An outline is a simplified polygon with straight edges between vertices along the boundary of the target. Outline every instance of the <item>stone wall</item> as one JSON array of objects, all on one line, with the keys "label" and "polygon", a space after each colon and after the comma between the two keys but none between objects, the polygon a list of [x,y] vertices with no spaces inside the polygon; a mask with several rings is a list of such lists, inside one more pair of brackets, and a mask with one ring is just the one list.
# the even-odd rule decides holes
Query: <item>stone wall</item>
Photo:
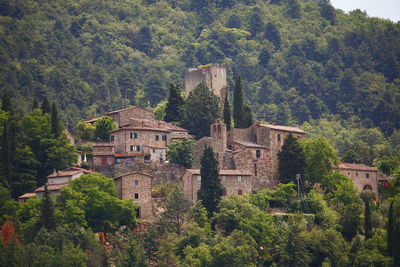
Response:
[{"label": "stone wall", "polygon": [[375,193],[378,193],[378,172],[376,171],[370,170],[372,171],[366,170],[355,170],[343,169],[339,169],[340,172],[350,178],[353,182],[359,191],[362,192],[365,188],[369,186]]},{"label": "stone wall", "polygon": [[133,108],[128,108],[120,110],[116,112],[111,112],[106,115],[110,117],[119,125],[117,126],[121,127],[130,124],[132,118],[139,119],[137,118],[144,119],[150,119],[148,120],[154,119],[154,113],[148,110],[142,108],[136,107],[131,107]]},{"label": "stone wall", "polygon": [[183,166],[178,164],[158,163],[144,163],[138,162],[133,164],[123,164],[107,166],[95,166],[94,169],[103,175],[111,178],[121,176],[121,175],[133,172],[143,172],[147,173],[153,177],[153,181],[152,179],[153,186],[164,183],[173,182],[180,182],[180,179],[186,169]]},{"label": "stone wall", "polygon": [[152,189],[152,177],[146,174],[140,173],[131,173],[115,179],[118,194],[119,198],[124,199],[131,199],[139,205],[139,210],[140,218],[145,219],[151,220],[154,216],[151,193]]}]

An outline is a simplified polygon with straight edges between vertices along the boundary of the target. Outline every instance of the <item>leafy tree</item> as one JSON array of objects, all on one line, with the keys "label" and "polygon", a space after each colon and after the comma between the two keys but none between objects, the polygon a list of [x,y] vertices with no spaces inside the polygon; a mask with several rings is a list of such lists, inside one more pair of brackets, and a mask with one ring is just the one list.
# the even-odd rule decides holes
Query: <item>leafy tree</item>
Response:
[{"label": "leafy tree", "polygon": [[278,154],[279,164],[278,170],[279,178],[281,182],[286,183],[295,179],[297,174],[304,178],[305,165],[306,161],[304,152],[301,146],[296,137],[291,134],[289,134],[285,139],[284,143],[281,150]]},{"label": "leafy tree", "polygon": [[395,198],[390,201],[389,212],[388,212],[387,235],[387,243],[388,253],[393,259],[394,265],[398,265],[400,262],[400,257],[398,253],[398,252],[400,248],[400,229],[399,225],[400,211],[400,202],[399,200],[400,198],[398,194]]},{"label": "leafy tree", "polygon": [[254,122],[254,119],[252,111],[249,105],[245,104],[244,103],[243,110],[242,120],[243,124],[243,128],[247,128],[251,126]]},{"label": "leafy tree", "polygon": [[301,8],[299,4],[298,0],[288,0],[290,1],[286,1],[286,12],[288,16],[294,19],[299,18],[300,18]]},{"label": "leafy tree", "polygon": [[94,139],[95,133],[95,126],[94,126],[91,124],[87,123],[82,120],[81,120],[77,123],[76,128],[76,134],[79,139],[87,141],[92,140]]},{"label": "leafy tree", "polygon": [[228,98],[228,93],[225,98],[224,105],[223,116],[223,120],[227,127],[227,130],[230,130],[232,122],[231,123],[232,117],[230,104]]},{"label": "leafy tree", "polygon": [[210,91],[206,84],[202,82],[192,91],[190,93],[187,99],[185,106],[185,120],[183,124],[186,129],[198,139],[204,136],[209,136],[210,132],[210,125],[215,122],[216,119],[220,117],[219,102],[218,97],[214,95],[214,93]]},{"label": "leafy tree", "polygon": [[182,234],[184,225],[186,220],[186,214],[189,210],[190,204],[189,200],[186,199],[183,193],[182,188],[179,184],[175,184],[175,185],[169,195],[168,195],[163,207],[164,211],[160,216],[160,223],[165,231],[177,234],[178,236]]},{"label": "leafy tree", "polygon": [[265,38],[269,40],[270,42],[274,44],[276,50],[278,50],[280,48],[281,44],[281,36],[279,31],[275,24],[271,22],[270,22],[266,24],[265,31]]},{"label": "leafy tree", "polygon": [[327,175],[331,174],[333,170],[337,168],[339,160],[334,149],[327,140],[322,138],[314,139],[309,138],[309,139],[303,141],[303,147],[306,159],[306,166],[305,175],[306,179],[312,182],[321,182]]},{"label": "leafy tree", "polygon": [[340,225],[340,229],[339,230],[343,236],[347,241],[351,241],[358,234],[358,230],[360,222],[360,217],[362,212],[360,206],[357,202],[353,204],[341,205],[338,209],[340,216],[338,223]]},{"label": "leafy tree", "polygon": [[260,32],[262,32],[264,28],[264,24],[261,9],[259,8],[253,8],[249,21],[249,31],[251,32],[253,36]]},{"label": "leafy tree", "polygon": [[[130,200],[119,200],[114,183],[111,179],[96,173],[92,174],[83,175],[77,179],[73,180],[69,185],[61,189],[61,192],[57,199],[57,206],[60,211],[60,217],[65,221],[78,223],[82,221],[80,217],[81,212],[77,209],[84,211],[85,220],[90,227],[96,231],[106,231],[109,224],[114,225],[132,225],[135,221],[135,204]],[[71,209],[75,206],[77,208]]]},{"label": "leafy tree", "polygon": [[337,221],[337,216],[335,212],[331,209],[328,206],[326,202],[323,197],[323,195],[318,193],[314,190],[311,190],[306,199],[307,203],[307,207],[306,205],[304,205],[305,207],[304,211],[306,212],[308,211],[314,214],[315,214],[315,220],[316,224],[320,225],[324,228],[326,229],[331,228],[335,226]]},{"label": "leafy tree", "polygon": [[32,110],[39,108],[39,104],[36,98],[37,97],[34,97],[32,105]]},{"label": "leafy tree", "polygon": [[332,25],[335,25],[336,23],[336,16],[334,7],[331,4],[329,0],[320,0],[318,4],[319,4],[320,11],[321,15],[322,16],[326,19],[329,20]]},{"label": "leafy tree", "polygon": [[183,120],[183,116],[182,111],[184,103],[185,103],[180,91],[177,85],[171,84],[170,86],[168,99],[167,102],[165,113],[165,115],[163,119],[168,122],[179,122]]},{"label": "leafy tree", "polygon": [[198,192],[198,198],[206,209],[208,213],[210,219],[217,210],[218,212],[218,206],[224,191],[221,182],[219,178],[219,169],[218,162],[213,151],[211,147],[207,146],[204,151],[200,161],[201,165],[200,172],[201,179],[201,183],[200,188]]},{"label": "leafy tree", "polygon": [[117,124],[111,118],[107,116],[102,116],[96,121],[95,126],[95,137],[100,138],[98,139],[108,140],[109,135],[108,132],[113,130],[117,128]]},{"label": "leafy tree", "polygon": [[188,139],[183,139],[185,140],[175,141],[169,144],[167,152],[167,157],[169,161],[170,162],[184,165],[187,168],[191,168],[194,160],[194,140]]}]

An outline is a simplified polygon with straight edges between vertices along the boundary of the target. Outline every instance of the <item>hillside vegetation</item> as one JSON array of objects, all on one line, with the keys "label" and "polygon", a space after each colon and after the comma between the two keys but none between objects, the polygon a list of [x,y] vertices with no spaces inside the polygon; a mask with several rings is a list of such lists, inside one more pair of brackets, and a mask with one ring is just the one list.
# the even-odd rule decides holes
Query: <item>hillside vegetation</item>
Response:
[{"label": "hillside vegetation", "polygon": [[304,0],[228,0],[208,1],[186,0],[68,0],[64,1],[44,0],[2,0],[0,6],[0,93],[7,92],[17,99],[20,112],[29,110],[34,97],[41,99],[46,96],[58,102],[64,113],[65,120],[72,126],[78,119],[130,105],[154,106],[166,97],[169,83],[183,84],[183,77],[187,68],[210,63],[226,65],[229,73],[229,83],[232,89],[235,75],[242,75],[246,95],[257,117],[272,122],[291,124],[300,124],[311,119],[317,119],[327,113],[337,114],[344,120],[355,114],[366,127],[378,126],[387,136],[400,127],[400,25],[387,20],[368,17],[366,13],[357,10],[347,14],[333,8],[328,1]]}]

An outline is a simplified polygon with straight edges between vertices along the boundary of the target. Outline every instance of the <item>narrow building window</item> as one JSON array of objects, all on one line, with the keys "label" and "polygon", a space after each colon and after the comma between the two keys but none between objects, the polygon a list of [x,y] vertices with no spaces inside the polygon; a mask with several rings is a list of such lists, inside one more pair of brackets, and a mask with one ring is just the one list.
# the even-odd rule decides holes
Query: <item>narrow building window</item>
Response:
[{"label": "narrow building window", "polygon": [[281,142],[281,135],[279,133],[277,136],[277,141],[280,142]]},{"label": "narrow building window", "polygon": [[226,182],[226,176],[222,176],[222,181],[225,182]]},{"label": "narrow building window", "polygon": [[257,143],[257,135],[254,135],[255,143]]},{"label": "narrow building window", "polygon": [[141,216],[140,207],[135,209],[136,213],[136,218],[141,218]]},{"label": "narrow building window", "polygon": [[238,182],[241,182],[242,180],[242,176],[238,176]]},{"label": "narrow building window", "polygon": [[111,135],[110,137],[110,141],[113,142],[114,142],[114,135]]},{"label": "narrow building window", "polygon": [[159,141],[159,135],[155,135],[155,140],[158,141]]},{"label": "narrow building window", "polygon": [[358,172],[356,172],[356,176],[358,176]]},{"label": "narrow building window", "polygon": [[134,194],[134,199],[139,199],[139,194],[137,193]]},{"label": "narrow building window", "polygon": [[134,182],[135,186],[139,186],[139,180],[135,180]]},{"label": "narrow building window", "polygon": [[259,158],[261,157],[261,151],[260,150],[256,150],[256,157]]},{"label": "narrow building window", "polygon": [[136,146],[136,150],[139,151],[140,151],[140,146]]},{"label": "narrow building window", "polygon": [[201,176],[199,174],[197,177],[198,182],[199,181],[201,181]]},{"label": "narrow building window", "polygon": [[134,151],[135,150],[135,146],[134,145],[130,145],[130,151]]},{"label": "narrow building window", "polygon": [[350,172],[348,172],[348,176],[350,176]]},{"label": "narrow building window", "polygon": [[253,167],[254,171],[254,176],[257,176],[257,163],[254,163]]},{"label": "narrow building window", "polygon": [[163,135],[162,138],[163,141],[167,141],[167,135]]},{"label": "narrow building window", "polygon": [[369,173],[366,173],[366,178],[369,178]]},{"label": "narrow building window", "polygon": [[242,189],[239,189],[238,191],[238,195],[242,195]]},{"label": "narrow building window", "polygon": [[137,133],[130,133],[130,138],[133,139],[137,139]]}]

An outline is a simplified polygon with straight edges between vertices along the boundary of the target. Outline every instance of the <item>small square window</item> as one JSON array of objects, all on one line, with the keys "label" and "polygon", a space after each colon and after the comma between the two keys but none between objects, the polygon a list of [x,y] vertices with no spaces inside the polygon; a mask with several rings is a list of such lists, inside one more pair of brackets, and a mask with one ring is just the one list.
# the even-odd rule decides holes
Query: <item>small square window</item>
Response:
[{"label": "small square window", "polygon": [[261,157],[261,151],[260,150],[256,150],[256,157],[259,158]]},{"label": "small square window", "polygon": [[163,141],[167,141],[167,135],[163,135],[162,138]]},{"label": "small square window", "polygon": [[159,141],[159,135],[155,135],[155,140],[158,141]]},{"label": "small square window", "polygon": [[242,180],[242,176],[238,176],[238,182],[241,182]]},{"label": "small square window", "polygon": [[139,186],[139,180],[135,180],[134,183],[135,186]]},{"label": "small square window", "polygon": [[201,181],[201,176],[199,174],[197,177],[198,182],[199,181]]},{"label": "small square window", "polygon": [[238,190],[238,195],[242,195],[243,194],[241,189]]},{"label": "small square window", "polygon": [[137,193],[134,194],[134,199],[139,199],[139,194]]},{"label": "small square window", "polygon": [[369,178],[369,173],[366,173],[366,178]]}]

